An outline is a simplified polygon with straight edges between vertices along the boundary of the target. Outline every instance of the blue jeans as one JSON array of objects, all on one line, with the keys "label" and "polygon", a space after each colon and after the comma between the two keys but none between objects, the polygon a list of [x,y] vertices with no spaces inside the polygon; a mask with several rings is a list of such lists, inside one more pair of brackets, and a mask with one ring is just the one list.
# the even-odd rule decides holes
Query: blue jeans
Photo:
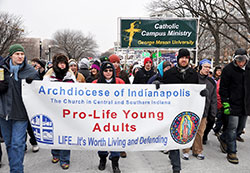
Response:
[{"label": "blue jeans", "polygon": [[8,156],[9,164],[11,173],[23,173],[23,164],[25,149],[25,145],[26,133],[28,121],[22,121],[10,120],[6,121],[5,119],[1,118],[0,119],[0,124],[2,135],[4,139]]},{"label": "blue jeans", "polygon": [[53,156],[54,157],[60,159],[60,165],[65,164],[69,164],[70,162],[70,150],[63,150],[53,149],[52,148],[51,153]]},{"label": "blue jeans", "polygon": [[232,153],[236,153],[237,151],[237,146],[236,141],[237,133],[240,132],[244,129],[246,123],[247,117],[248,116],[236,116],[230,115],[226,118],[228,118],[228,122],[226,130],[222,133],[221,138],[227,145],[227,153],[231,154]]},{"label": "blue jeans", "polygon": [[179,149],[178,148],[177,150],[170,150],[169,153],[169,158],[171,162],[173,172],[174,171],[180,171],[181,169],[180,153]]},{"label": "blue jeans", "polygon": [[[115,152],[111,151],[110,153],[111,153],[109,157],[109,160],[112,160],[113,157],[120,157],[120,152]],[[108,151],[98,151],[98,154],[100,158],[103,157],[107,157],[109,153]]]}]

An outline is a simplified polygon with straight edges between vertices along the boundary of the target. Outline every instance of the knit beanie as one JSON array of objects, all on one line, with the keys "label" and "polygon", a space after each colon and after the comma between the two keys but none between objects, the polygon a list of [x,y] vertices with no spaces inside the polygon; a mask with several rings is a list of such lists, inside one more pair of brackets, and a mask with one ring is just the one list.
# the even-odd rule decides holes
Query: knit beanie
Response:
[{"label": "knit beanie", "polygon": [[94,61],[94,62],[91,67],[91,68],[95,68],[96,70],[100,71],[100,62],[98,61]]},{"label": "knit beanie", "polygon": [[111,63],[115,63],[116,62],[120,63],[120,59],[117,55],[113,54],[109,56],[109,60]]},{"label": "knit beanie", "polygon": [[77,65],[77,63],[75,59],[71,59],[68,61],[69,65],[69,66],[74,65],[78,66]]},{"label": "knit beanie", "polygon": [[188,49],[180,49],[178,53],[177,59],[177,63],[178,62],[180,58],[186,56],[188,58],[190,58],[190,51],[189,53]]},{"label": "knit beanie", "polygon": [[236,50],[234,56],[234,60],[242,61],[247,60],[248,60],[247,51],[245,49],[241,48],[240,48]]},{"label": "knit beanie", "polygon": [[45,60],[41,59],[36,63],[41,64],[39,65],[43,68],[45,68],[46,62]]},{"label": "knit beanie", "polygon": [[148,57],[144,59],[144,67],[145,65],[149,60],[152,65],[152,59]]},{"label": "knit beanie", "polygon": [[204,59],[200,61],[199,64],[201,66],[204,64],[210,64],[211,66],[211,61],[207,59]]},{"label": "knit beanie", "polygon": [[14,44],[10,46],[9,51],[9,56],[12,56],[15,52],[22,51],[20,52],[25,52],[23,46],[19,44]]}]

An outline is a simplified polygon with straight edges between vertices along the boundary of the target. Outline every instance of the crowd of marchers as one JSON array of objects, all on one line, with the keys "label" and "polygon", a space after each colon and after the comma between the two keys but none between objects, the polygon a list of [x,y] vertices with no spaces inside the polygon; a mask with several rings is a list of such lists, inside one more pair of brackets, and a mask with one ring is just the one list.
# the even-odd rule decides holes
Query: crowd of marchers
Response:
[{"label": "crowd of marchers", "polygon": [[[179,49],[177,56],[177,63],[173,63],[165,60],[159,63],[156,68],[151,57],[146,57],[143,64],[135,62],[127,69],[123,69],[121,65],[119,56],[114,54],[110,56],[97,59],[91,63],[88,58],[83,58],[78,62],[74,59],[70,59],[65,55],[60,53],[53,56],[51,63],[38,58],[31,59],[31,64],[28,64],[23,46],[19,44],[10,45],[8,56],[4,58],[0,57],[0,146],[0,168],[2,154],[1,143],[5,143],[11,173],[22,173],[24,169],[23,163],[25,152],[27,149],[26,142],[28,133],[33,152],[39,152],[39,147],[34,134],[22,99],[21,88],[21,80],[24,79],[30,84],[34,80],[42,80],[46,82],[94,83],[117,84],[151,84],[155,85],[157,90],[161,85],[168,84],[205,84],[207,88],[199,92],[201,96],[206,98],[204,111],[192,147],[181,150],[177,150],[163,151],[169,154],[173,172],[176,173],[181,171],[181,158],[189,161],[190,153],[199,160],[203,160],[207,157],[203,154],[203,146],[208,142],[208,134],[212,130],[217,137],[222,152],[227,154],[226,157],[229,162],[235,164],[239,164],[239,159],[237,156],[237,142],[245,142],[241,135],[243,135],[247,119],[250,114],[250,95],[250,66],[248,52],[244,49],[240,48],[236,50],[233,57],[233,61],[223,67],[217,65],[213,70],[210,59],[204,59],[199,62],[197,67],[193,67],[190,63],[191,57],[188,49]],[[119,152],[115,151],[98,151],[99,160],[97,169],[105,171],[107,159],[111,160],[112,169],[114,173],[120,173],[119,162],[120,157],[126,158],[127,153],[124,151]],[[69,169],[70,165],[70,150],[55,149],[50,150],[52,157],[51,162],[54,164],[59,163],[62,169]]]}]

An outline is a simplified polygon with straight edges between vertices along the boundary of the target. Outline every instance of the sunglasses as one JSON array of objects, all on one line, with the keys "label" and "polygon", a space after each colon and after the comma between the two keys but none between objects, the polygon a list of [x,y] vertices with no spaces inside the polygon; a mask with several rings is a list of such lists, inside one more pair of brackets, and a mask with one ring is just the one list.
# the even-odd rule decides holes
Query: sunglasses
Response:
[{"label": "sunglasses", "polygon": [[111,69],[108,69],[104,70],[104,72],[113,72],[113,70]]}]

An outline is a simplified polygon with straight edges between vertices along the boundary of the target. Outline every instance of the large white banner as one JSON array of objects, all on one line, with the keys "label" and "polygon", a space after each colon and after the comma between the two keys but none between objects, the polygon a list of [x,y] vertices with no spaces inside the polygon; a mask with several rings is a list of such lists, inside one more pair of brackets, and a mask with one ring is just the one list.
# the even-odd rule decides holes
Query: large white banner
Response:
[{"label": "large white banner", "polygon": [[50,82],[46,83],[41,81],[35,81],[29,84],[23,81],[22,94],[24,103],[28,113],[31,124],[40,147],[45,148],[55,148],[85,150],[131,151],[180,149],[191,147],[201,119],[204,110],[205,98],[200,96],[200,91],[205,88],[205,85],[192,84],[176,85],[177,84],[165,85],[163,83],[157,91],[155,85],[101,84]]}]

